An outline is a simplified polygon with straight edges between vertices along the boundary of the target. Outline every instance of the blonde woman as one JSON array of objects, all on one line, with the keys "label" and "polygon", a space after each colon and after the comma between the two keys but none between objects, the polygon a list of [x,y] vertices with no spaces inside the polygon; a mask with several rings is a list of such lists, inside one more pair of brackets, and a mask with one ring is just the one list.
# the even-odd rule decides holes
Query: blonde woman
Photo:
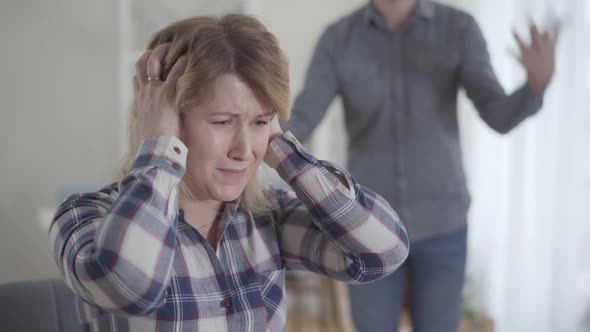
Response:
[{"label": "blonde woman", "polygon": [[[346,171],[330,163],[318,160],[308,153],[289,132],[282,133],[278,120],[289,116],[289,83],[287,62],[274,36],[258,21],[248,16],[232,14],[220,18],[198,17],[176,22],[157,33],[137,63],[134,81],[135,99],[131,112],[130,153],[117,181],[96,192],[72,195],[58,209],[50,229],[50,237],[55,260],[66,282],[77,293],[80,320],[84,331],[282,331],[286,322],[285,269],[308,270],[351,283],[370,282],[392,273],[407,258],[409,245],[406,231],[394,211],[383,198],[354,181]],[[274,169],[294,190],[290,193],[271,188],[263,189],[256,184],[256,173],[262,161]]]}]

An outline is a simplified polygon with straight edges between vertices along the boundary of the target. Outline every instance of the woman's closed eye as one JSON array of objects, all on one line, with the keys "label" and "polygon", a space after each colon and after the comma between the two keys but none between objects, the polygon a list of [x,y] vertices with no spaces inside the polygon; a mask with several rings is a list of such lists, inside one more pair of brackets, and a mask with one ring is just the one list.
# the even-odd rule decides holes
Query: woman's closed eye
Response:
[{"label": "woman's closed eye", "polygon": [[[225,126],[232,125],[234,121],[230,120],[222,120],[220,121],[216,121],[212,122],[213,124],[218,125]],[[259,126],[264,126],[268,125],[268,121],[262,120],[256,120],[254,123],[254,125]]]},{"label": "woman's closed eye", "polygon": [[264,126],[269,125],[273,117],[273,114],[268,114],[266,115],[257,117],[254,121],[255,125],[258,126]]},{"label": "woman's closed eye", "polygon": [[227,126],[232,124],[233,122],[233,120],[232,119],[229,119],[225,120],[213,121],[212,123],[216,125]]},{"label": "woman's closed eye", "polygon": [[[224,117],[226,118],[220,117],[222,118],[215,118],[211,119],[211,123],[215,125],[222,126],[231,126],[243,121],[244,119],[240,119],[236,117]],[[249,124],[253,126],[259,127],[263,127],[269,125],[271,119],[267,116],[263,116],[265,117],[258,117],[254,119],[249,120]]]}]

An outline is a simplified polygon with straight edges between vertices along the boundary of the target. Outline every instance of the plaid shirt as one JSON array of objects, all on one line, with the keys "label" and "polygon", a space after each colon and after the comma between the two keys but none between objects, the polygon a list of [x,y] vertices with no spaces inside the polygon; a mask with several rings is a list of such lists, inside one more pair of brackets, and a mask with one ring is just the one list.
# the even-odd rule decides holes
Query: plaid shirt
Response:
[{"label": "plaid shirt", "polygon": [[[78,313],[84,331],[282,331],[286,322],[285,269],[308,270],[342,281],[360,283],[376,280],[393,272],[406,258],[409,248],[407,234],[396,213],[384,199],[355,182],[346,171],[330,163],[318,160],[306,152],[288,131],[269,145],[271,159],[269,163],[293,189],[295,194],[275,189],[266,191],[274,206],[271,213],[257,216],[240,208],[238,202],[226,202],[219,224],[218,246],[215,252],[203,236],[187,223],[178,207],[179,184],[185,171],[187,148],[176,137],[151,137],[142,142],[131,171],[124,179],[97,192],[73,195],[61,204],[57,211],[49,232],[54,258],[66,282],[78,296]],[[334,174],[340,175],[349,184],[347,189]]]}]

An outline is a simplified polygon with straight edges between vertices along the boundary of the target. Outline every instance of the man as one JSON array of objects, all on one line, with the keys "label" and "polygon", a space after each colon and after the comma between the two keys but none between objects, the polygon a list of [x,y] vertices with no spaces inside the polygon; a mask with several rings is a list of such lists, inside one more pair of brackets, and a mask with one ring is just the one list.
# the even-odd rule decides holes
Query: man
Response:
[{"label": "man", "polygon": [[306,139],[320,121],[334,97],[339,94],[343,100],[347,132],[350,140],[348,169],[362,183],[384,196],[399,213],[407,228],[412,244],[409,258],[399,270],[389,277],[376,282],[349,287],[354,321],[358,331],[395,331],[398,325],[404,283],[409,285],[410,309],[414,331],[456,331],[460,320],[466,253],[467,229],[467,212],[470,200],[463,170],[457,118],[457,94],[460,87],[464,88],[484,121],[497,132],[506,133],[540,109],[544,91],[554,73],[555,48],[558,30],[540,32],[534,24],[530,25],[531,43],[525,43],[515,34],[520,53],[519,59],[527,74],[527,81],[509,96],[505,93],[492,69],[484,38],[474,18],[465,12],[426,0],[373,0],[366,5],[329,26],[318,42],[308,70],[303,90],[295,101],[292,118],[286,127],[302,140]]}]

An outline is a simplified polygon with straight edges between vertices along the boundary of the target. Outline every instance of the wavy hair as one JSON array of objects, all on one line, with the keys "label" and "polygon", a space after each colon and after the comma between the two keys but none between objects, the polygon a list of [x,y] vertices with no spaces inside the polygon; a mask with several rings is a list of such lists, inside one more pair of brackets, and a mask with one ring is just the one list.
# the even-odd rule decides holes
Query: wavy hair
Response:
[{"label": "wavy hair", "polygon": [[[203,16],[190,18],[173,23],[156,33],[149,43],[147,49],[153,49],[161,43],[172,43],[162,63],[162,78],[165,79],[180,56],[188,54],[188,61],[184,74],[178,79],[175,106],[182,123],[184,113],[196,104],[204,102],[216,79],[224,74],[231,73],[240,77],[276,112],[280,119],[288,119],[290,111],[289,79],[288,62],[275,37],[261,22],[250,16],[238,14],[230,14],[220,17]],[[120,181],[130,172],[140,141],[136,106],[132,103],[129,114],[129,149],[114,180]],[[259,184],[256,176],[252,177],[240,198],[240,207],[253,213],[265,213],[270,205]],[[184,194],[194,198],[183,180],[179,188]]]}]

